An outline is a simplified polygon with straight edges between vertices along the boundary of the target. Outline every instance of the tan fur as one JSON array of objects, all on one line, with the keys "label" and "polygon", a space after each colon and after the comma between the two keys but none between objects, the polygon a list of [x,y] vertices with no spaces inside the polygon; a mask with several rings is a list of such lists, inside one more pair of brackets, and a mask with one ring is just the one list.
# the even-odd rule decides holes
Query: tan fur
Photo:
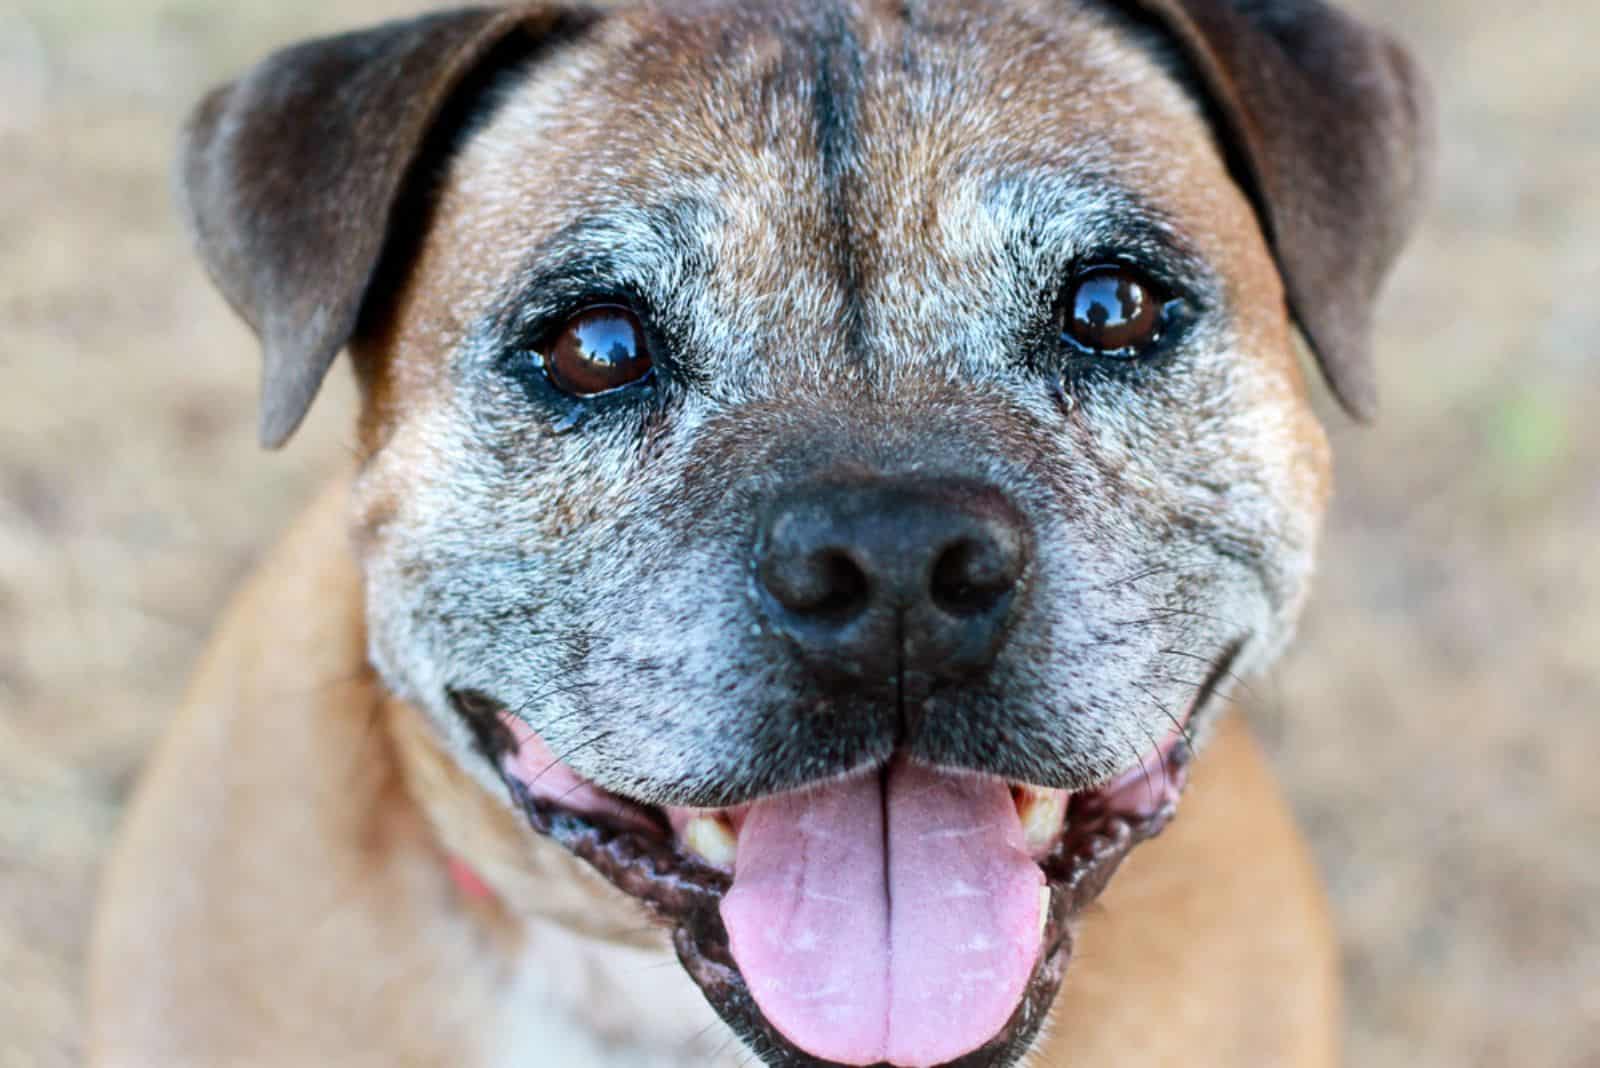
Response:
[{"label": "tan fur", "polygon": [[1336,949],[1320,883],[1263,755],[1241,721],[1229,718],[1205,751],[1176,822],[1163,836],[1135,851],[1085,920],[1049,1032],[1032,1063],[1044,1068],[1133,1064],[1145,1068],[1194,1068],[1213,1065],[1330,1068],[1336,1063],[1339,995]]},{"label": "tan fur", "polygon": [[[359,579],[343,548],[346,486],[327,491],[237,598],[136,798],[109,869],[90,971],[91,1061],[107,1065],[355,1064],[456,1063],[484,1031],[478,1015],[511,964],[506,933],[459,912],[438,845],[406,790],[387,728],[384,697],[366,664]],[[310,929],[287,919],[296,915],[319,917]],[[387,1035],[388,1048],[370,1045],[375,1035]]]},{"label": "tan fur", "polygon": [[[1270,660],[1289,635],[1306,591],[1330,481],[1328,441],[1309,404],[1280,267],[1248,194],[1232,178],[1206,114],[1138,30],[1098,9],[1020,2],[1003,10],[939,1],[922,13],[945,25],[925,57],[948,76],[918,82],[881,58],[900,54],[900,4],[861,8],[858,30],[873,56],[858,88],[851,213],[830,216],[811,99],[781,83],[781,41],[762,20],[795,14],[782,2],[758,17],[716,4],[623,11],[497,88],[500,106],[444,161],[421,225],[391,244],[408,250],[366,302],[351,346],[363,390],[358,468],[332,484],[238,596],[139,792],[109,871],[90,964],[91,1058],[100,1065],[736,1065],[748,1060],[637,904],[527,826],[444,695],[513,669],[549,681],[530,630],[463,619],[492,602],[541,610],[552,589],[623,605],[605,623],[626,630],[650,581],[610,567],[613,545],[585,542],[615,526],[648,546],[627,559],[665,568],[647,528],[734,455],[757,465],[831,418],[891,439],[957,425],[973,450],[1025,458],[1047,436],[1035,471],[1076,465],[1084,510],[1112,522],[1074,532],[1082,547],[1121,547],[1101,567],[1175,551],[1137,538],[1221,513],[1223,532],[1261,542],[1273,598],[1253,615],[1241,672]],[[1051,1067],[1328,1068],[1336,1061],[1337,958],[1318,882],[1263,758],[1240,723],[1202,716],[1196,730],[1211,737],[1174,826],[1135,853],[1077,929],[1076,951],[1049,1027],[1026,1063]],[[721,362],[690,430],[652,422],[652,450],[622,451],[522,421],[499,444],[538,472],[501,481],[485,475],[484,379],[461,371],[474,332],[525,280],[533,251],[577,221],[672,201],[687,190],[716,206],[714,222],[685,224],[717,266],[682,287]],[[976,314],[1004,208],[983,200],[1011,170],[1070,176],[1071,215],[1095,216],[1098,180],[1149,201],[1226,286],[1228,341],[1197,357],[1190,403],[1059,412],[1041,389],[1050,422],[1033,421],[996,386],[1001,334],[952,339]],[[533,546],[571,559],[531,591],[492,566]],[[1161,708],[1123,699],[1130,751],[1167,726]],[[493,891],[488,900],[467,897],[449,878],[449,858],[461,858]],[[866,361],[840,341],[853,299],[864,311]],[[273,425],[291,426],[317,383],[301,375]],[[688,690],[660,697],[663,707],[710,716],[720,711]],[[719,670],[755,677],[713,630]],[[1073,576],[1097,591],[1127,578],[1120,570]],[[457,624],[483,644],[430,647]],[[688,600],[682,580],[647,590],[657,600]],[[1184,646],[1194,608],[1166,621]],[[848,284],[831,259],[840,244],[852,252]],[[1123,604],[1100,605],[1101,624],[1119,627]],[[196,168],[229,191],[234,172]],[[758,341],[778,358],[740,359]],[[271,226],[249,248],[273,249]],[[1201,683],[1176,677],[1187,701]]]},{"label": "tan fur", "polygon": [[[91,967],[91,1061],[103,1065],[471,1065],[492,1063],[505,1020],[533,1009],[517,1003],[516,967],[525,932],[512,916],[553,893],[588,902],[593,915],[627,904],[513,819],[504,803],[441,762],[416,713],[383,695],[364,665],[358,573],[344,546],[348,484],[329,487],[237,598],[138,794],[108,874]],[[1178,821],[1162,837],[1136,851],[1097,906],[1082,920],[1078,948],[1050,1030],[1030,1063],[1051,1068],[1101,1065],[1321,1068],[1331,1065],[1337,1008],[1334,949],[1318,884],[1263,758],[1241,724],[1223,726],[1201,761]],[[444,840],[504,894],[504,908],[483,909],[463,900],[446,875]],[[604,1026],[623,1042],[638,1025],[632,1001],[599,999],[569,1025]],[[549,960],[546,967],[606,994],[603,974],[584,975],[582,960]],[[695,993],[664,952],[654,969],[645,958],[629,980],[675,979]],[[683,1040],[705,1025],[703,1018],[680,1029]],[[636,922],[633,941],[650,944]]]}]

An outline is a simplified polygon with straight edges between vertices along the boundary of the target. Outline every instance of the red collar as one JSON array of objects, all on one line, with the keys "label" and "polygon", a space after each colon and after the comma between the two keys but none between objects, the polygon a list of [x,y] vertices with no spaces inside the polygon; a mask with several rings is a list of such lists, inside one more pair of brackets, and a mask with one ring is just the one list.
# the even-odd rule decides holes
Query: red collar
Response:
[{"label": "red collar", "polygon": [[467,900],[485,902],[494,900],[496,896],[493,890],[476,871],[458,857],[452,855],[447,858],[448,872],[457,889]]}]

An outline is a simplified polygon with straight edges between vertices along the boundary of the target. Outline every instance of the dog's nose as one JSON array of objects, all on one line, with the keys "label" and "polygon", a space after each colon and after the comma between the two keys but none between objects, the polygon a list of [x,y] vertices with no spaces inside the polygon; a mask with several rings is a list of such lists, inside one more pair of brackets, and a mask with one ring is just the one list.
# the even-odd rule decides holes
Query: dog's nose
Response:
[{"label": "dog's nose", "polygon": [[991,664],[1001,646],[1028,561],[1029,539],[1026,522],[1007,498],[991,486],[955,480],[880,481],[815,484],[790,493],[769,510],[758,546],[757,578],[768,617],[816,669],[832,680],[880,684],[915,674],[927,679],[947,679],[980,672]]}]

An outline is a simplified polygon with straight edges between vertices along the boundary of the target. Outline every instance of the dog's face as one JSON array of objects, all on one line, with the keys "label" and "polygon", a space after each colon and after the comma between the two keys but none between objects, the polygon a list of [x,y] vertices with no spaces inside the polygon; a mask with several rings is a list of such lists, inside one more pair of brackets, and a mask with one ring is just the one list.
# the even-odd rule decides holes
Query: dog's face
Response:
[{"label": "dog's face", "polygon": [[[337,211],[377,216],[382,238],[347,305],[362,315],[355,351],[366,398],[355,518],[375,664],[391,687],[426,712],[465,768],[507,782],[538,828],[566,841],[676,924],[683,959],[719,1008],[772,1063],[1005,1063],[1026,1048],[1065,964],[1068,923],[1130,845],[1168,817],[1190,736],[1203,730],[1234,673],[1259,665],[1284,644],[1304,596],[1328,483],[1328,451],[1299,370],[1284,275],[1309,333],[1303,282],[1272,198],[1272,147],[1232,144],[1215,111],[1252,106],[1226,98],[1169,4],[996,3],[726,5],[531,18],[540,36],[510,50],[480,22],[411,24],[392,48],[477,49],[427,113],[388,186],[344,197]],[[1344,392],[1359,392],[1360,364],[1324,337],[1318,351]],[[235,284],[232,293],[272,342],[274,310]],[[214,100],[195,137],[202,158],[229,120]],[[238,239],[211,259],[225,286],[250,244]],[[825,870],[836,903],[817,905],[803,887]],[[198,228],[215,245],[216,209],[196,196]],[[340,316],[338,266],[318,307]],[[945,900],[967,874],[978,906]],[[942,942],[998,943],[964,958]],[[819,926],[852,944],[816,949]]]},{"label": "dog's face", "polygon": [[[585,778],[649,803],[721,806],[884,762],[893,752],[1042,785],[1076,788],[1105,781],[1162,738],[1224,655],[1279,645],[1303,593],[1327,478],[1324,439],[1306,404],[1276,271],[1249,203],[1230,179],[1198,108],[1163,69],[1147,38],[1099,11],[1060,5],[1053,13],[951,9],[928,20],[698,12],[613,17],[564,55],[498,83],[499,101],[448,164],[434,218],[384,336],[373,346],[360,528],[377,665],[405,695],[448,716],[447,691],[479,691],[514,709]],[[997,538],[1018,541],[1005,605],[940,606],[936,581],[903,590],[878,540],[932,568],[944,539],[989,554]],[[1143,304],[1122,327],[1132,342],[1102,354],[1074,338],[1074,315],[1095,299],[1120,317],[1118,287]],[[782,579],[870,585],[856,619],[780,603]],[[773,576],[774,556],[832,551],[860,575]],[[889,529],[865,530],[845,513],[860,507]],[[956,530],[930,522],[928,511],[961,514]],[[606,366],[605,346],[622,346],[630,363]],[[799,545],[773,545],[796,522]]]}]

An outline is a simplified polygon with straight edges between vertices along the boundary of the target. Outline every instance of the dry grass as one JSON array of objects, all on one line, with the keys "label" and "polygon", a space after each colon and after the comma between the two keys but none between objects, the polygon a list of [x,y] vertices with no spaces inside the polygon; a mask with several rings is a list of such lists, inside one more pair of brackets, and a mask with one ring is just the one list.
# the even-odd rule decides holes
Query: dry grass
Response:
[{"label": "dry grass", "polygon": [[[1254,683],[1248,709],[1266,734],[1333,887],[1348,951],[1352,1065],[1594,1065],[1600,1046],[1600,702],[1600,303],[1599,76],[1592,52],[1600,8],[1557,0],[1398,5],[1359,0],[1414,41],[1437,78],[1444,116],[1442,194],[1385,307],[1386,417],[1376,430],[1338,429],[1342,486],[1320,590],[1297,651],[1271,678]],[[251,444],[254,349],[191,264],[169,212],[166,173],[176,119],[201,89],[277,42],[396,11],[378,0],[239,6],[189,0],[23,0],[0,18],[0,544],[0,1065],[71,1064],[81,1019],[77,988],[94,876],[127,789],[225,593],[344,446],[351,392],[341,380],[288,453],[264,457]]]}]

